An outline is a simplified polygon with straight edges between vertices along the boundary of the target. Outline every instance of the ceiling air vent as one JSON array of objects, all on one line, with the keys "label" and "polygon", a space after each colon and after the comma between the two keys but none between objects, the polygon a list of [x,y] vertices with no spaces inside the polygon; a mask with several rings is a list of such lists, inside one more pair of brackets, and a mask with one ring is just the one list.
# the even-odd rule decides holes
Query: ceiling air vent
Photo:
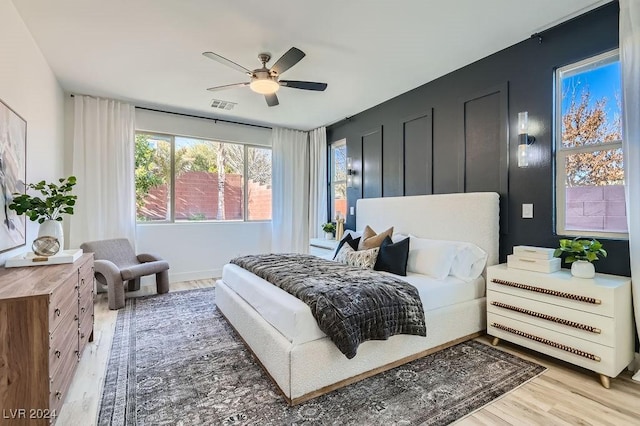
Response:
[{"label": "ceiling air vent", "polygon": [[211,102],[211,107],[214,108],[225,110],[231,110],[238,104],[231,102],[222,100],[214,99]]}]

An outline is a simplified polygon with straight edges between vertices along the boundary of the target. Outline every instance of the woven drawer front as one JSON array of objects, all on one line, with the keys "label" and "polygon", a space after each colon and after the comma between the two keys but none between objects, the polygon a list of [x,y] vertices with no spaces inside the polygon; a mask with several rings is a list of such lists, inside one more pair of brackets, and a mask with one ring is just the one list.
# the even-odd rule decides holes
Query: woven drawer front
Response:
[{"label": "woven drawer front", "polygon": [[509,270],[507,274],[492,273],[488,274],[488,281],[487,290],[505,293],[550,304],[561,305],[567,308],[579,310],[609,317],[614,317],[614,294],[609,288],[590,285],[580,286],[570,280],[560,280],[543,276],[546,274],[536,274],[533,279],[530,273],[525,271]]},{"label": "woven drawer front", "polygon": [[588,341],[569,335],[533,325],[519,320],[488,312],[487,317],[487,333],[491,335],[526,347],[599,373],[614,377],[618,374],[613,365],[615,358],[615,352],[613,348]]},{"label": "woven drawer front", "polygon": [[543,327],[560,333],[564,333],[600,344],[613,347],[615,342],[614,319],[595,314],[567,308],[557,305],[537,301],[494,291],[490,291],[487,295],[487,311],[519,320],[539,327]]}]

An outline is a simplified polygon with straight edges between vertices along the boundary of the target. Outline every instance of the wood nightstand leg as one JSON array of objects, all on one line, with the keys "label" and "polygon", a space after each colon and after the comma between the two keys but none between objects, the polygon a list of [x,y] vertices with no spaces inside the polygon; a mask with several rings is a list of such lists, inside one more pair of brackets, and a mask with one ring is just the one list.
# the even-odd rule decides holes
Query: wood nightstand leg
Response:
[{"label": "wood nightstand leg", "polygon": [[610,379],[608,376],[601,374],[599,374],[600,381],[603,387],[607,389],[611,388],[610,387]]},{"label": "wood nightstand leg", "polygon": [[500,338],[496,337],[494,337],[492,341],[492,345],[495,346],[497,346],[500,340]]}]

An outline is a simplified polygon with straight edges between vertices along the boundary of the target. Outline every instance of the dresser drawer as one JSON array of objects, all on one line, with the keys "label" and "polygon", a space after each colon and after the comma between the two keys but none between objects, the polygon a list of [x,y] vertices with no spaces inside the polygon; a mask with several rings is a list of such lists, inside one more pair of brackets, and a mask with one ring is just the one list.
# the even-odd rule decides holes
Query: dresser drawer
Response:
[{"label": "dresser drawer", "polygon": [[[71,351],[68,351],[61,360],[61,364],[51,378],[50,387],[50,409],[59,413],[61,407],[66,397],[69,386],[73,377],[73,374],[78,362],[78,357],[75,350]],[[77,338],[77,330],[75,335]]]},{"label": "dresser drawer", "polygon": [[51,335],[49,351],[49,369],[51,378],[56,373],[67,358],[69,351],[77,358],[78,344],[77,338],[78,336],[78,325],[77,314],[73,313],[65,317],[60,327]]},{"label": "dresser drawer", "polygon": [[79,274],[80,279],[79,282],[79,289],[81,293],[85,289],[91,289],[88,291],[94,291],[93,279],[94,281],[94,268],[92,262],[87,262],[80,267]]},{"label": "dresser drawer", "polygon": [[551,274],[545,274],[512,269],[501,271],[492,270],[488,275],[487,290],[510,294],[520,297],[592,313],[609,317],[613,317],[615,312],[614,299],[614,291],[606,287],[591,285],[585,285],[585,280],[573,278],[568,274],[557,273]]},{"label": "dresser drawer", "polygon": [[522,321],[538,327],[543,327],[557,332],[571,335],[586,340],[611,347],[615,346],[615,326],[613,318],[603,316],[577,310],[570,309],[557,305],[545,303],[495,291],[488,291],[487,296],[487,311]]},{"label": "dresser drawer", "polygon": [[56,288],[50,297],[49,312],[49,327],[51,331],[55,330],[63,318],[70,312],[77,313],[78,288],[77,290],[78,278],[75,274],[65,280],[63,284]]},{"label": "dresser drawer", "polygon": [[79,352],[81,355],[84,348],[91,337],[93,332],[93,314],[92,314],[86,318],[84,323],[83,322],[79,331],[78,340]]},{"label": "dresser drawer", "polygon": [[[614,364],[617,360],[614,348],[609,347],[527,323],[519,320],[488,312],[487,317],[487,333],[491,335],[520,345],[588,369],[598,373],[613,377],[617,376],[624,367],[617,369]],[[632,356],[627,362],[631,362]]]}]

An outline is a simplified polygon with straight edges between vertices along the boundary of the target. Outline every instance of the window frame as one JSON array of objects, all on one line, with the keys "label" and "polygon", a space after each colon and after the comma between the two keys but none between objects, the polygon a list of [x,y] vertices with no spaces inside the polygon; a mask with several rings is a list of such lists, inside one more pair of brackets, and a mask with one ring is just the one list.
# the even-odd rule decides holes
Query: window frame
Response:
[{"label": "window frame", "polygon": [[581,69],[585,69],[591,65],[598,63],[612,63],[620,61],[619,48],[611,50],[556,69],[554,73],[555,90],[554,117],[555,128],[554,133],[554,145],[555,192],[556,236],[580,237],[586,235],[592,237],[622,240],[628,240],[628,233],[618,232],[602,232],[591,230],[566,230],[566,160],[569,155],[622,148],[622,140],[605,142],[577,147],[562,147],[562,87],[563,77],[572,72],[579,73]]},{"label": "window frame", "polygon": [[[171,201],[170,205],[171,207],[170,218],[166,220],[138,221],[136,216],[136,225],[174,224],[221,223],[237,223],[248,222],[252,223],[263,222],[271,222],[273,219],[248,220],[248,181],[247,177],[248,173],[248,149],[252,148],[272,150],[272,147],[263,145],[233,141],[216,140],[206,138],[165,133],[153,131],[136,130],[135,135],[141,134],[160,137],[164,139],[169,139],[170,147],[170,167],[171,171],[170,182],[171,187],[169,193]],[[189,138],[200,141],[205,141],[217,143],[225,143],[239,145],[243,146],[243,218],[231,220],[182,220],[176,221],[175,216],[175,151],[176,145],[175,141],[176,137]]]},{"label": "window frame", "polygon": [[[329,210],[330,218],[331,223],[335,218],[335,188],[336,184],[344,183],[346,189],[347,188],[346,165],[346,159],[348,156],[346,138],[341,139],[331,143],[329,149],[330,156],[329,167],[329,188],[330,192],[329,196],[330,206]],[[345,180],[334,180],[335,172],[335,157],[334,152],[337,148],[341,148],[343,145],[345,148]],[[344,219],[346,220],[346,216]]]}]

